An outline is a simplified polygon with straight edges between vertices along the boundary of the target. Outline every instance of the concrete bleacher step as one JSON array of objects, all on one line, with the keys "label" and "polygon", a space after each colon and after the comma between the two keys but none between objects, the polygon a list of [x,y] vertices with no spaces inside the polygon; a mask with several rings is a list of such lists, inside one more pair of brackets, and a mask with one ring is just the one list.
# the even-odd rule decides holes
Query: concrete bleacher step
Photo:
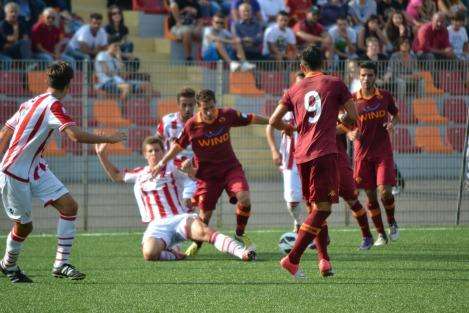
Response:
[{"label": "concrete bleacher step", "polygon": [[122,12],[124,13],[123,14],[126,26],[128,27],[130,36],[138,36],[139,34],[139,18],[140,12],[136,11],[132,11],[126,10]]}]

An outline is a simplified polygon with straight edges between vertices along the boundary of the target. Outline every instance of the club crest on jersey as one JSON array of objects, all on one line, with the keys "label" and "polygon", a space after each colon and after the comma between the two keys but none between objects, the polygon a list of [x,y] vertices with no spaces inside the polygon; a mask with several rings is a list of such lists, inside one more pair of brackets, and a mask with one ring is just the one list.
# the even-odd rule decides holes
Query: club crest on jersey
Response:
[{"label": "club crest on jersey", "polygon": [[220,117],[218,120],[219,123],[225,123],[226,122],[226,118],[224,117]]}]

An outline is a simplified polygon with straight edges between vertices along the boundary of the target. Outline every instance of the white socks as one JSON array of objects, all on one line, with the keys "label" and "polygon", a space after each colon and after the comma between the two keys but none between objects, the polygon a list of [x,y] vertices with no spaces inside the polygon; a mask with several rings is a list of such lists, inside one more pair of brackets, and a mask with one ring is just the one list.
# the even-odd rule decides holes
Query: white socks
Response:
[{"label": "white socks", "polygon": [[243,258],[243,255],[244,247],[239,244],[238,242],[227,236],[217,232],[216,232],[211,236],[210,243],[218,250],[225,253],[228,253],[241,259]]},{"label": "white socks", "polygon": [[66,216],[60,215],[57,228],[57,235],[58,241],[57,245],[56,258],[54,264],[54,269],[68,263],[76,231],[75,222],[76,216]]},{"label": "white socks", "polygon": [[10,270],[15,270],[17,267],[16,263],[22,248],[23,242],[25,238],[17,236],[11,231],[8,236],[6,241],[6,245],[5,254],[3,258],[2,263],[3,267]]},{"label": "white socks", "polygon": [[300,225],[303,223],[303,219],[304,219],[301,213],[301,205],[297,203],[296,202],[294,206],[292,203],[287,203],[288,210],[294,221],[295,225],[296,226]]}]

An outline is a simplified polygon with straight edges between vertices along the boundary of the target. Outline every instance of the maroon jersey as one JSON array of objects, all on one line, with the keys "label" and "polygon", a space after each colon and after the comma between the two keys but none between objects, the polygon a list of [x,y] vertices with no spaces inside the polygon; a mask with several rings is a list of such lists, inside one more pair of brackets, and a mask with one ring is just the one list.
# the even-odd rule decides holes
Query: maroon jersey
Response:
[{"label": "maroon jersey", "polygon": [[344,83],[339,78],[319,73],[315,73],[308,76],[300,82],[292,86],[284,95],[281,101],[288,109],[293,112],[298,130],[298,139],[295,149],[295,159],[298,165],[328,154],[337,153],[336,138],[336,125],[339,108],[347,102],[351,97],[351,95]]},{"label": "maroon jersey", "polygon": [[355,157],[356,160],[372,159],[388,156],[392,156],[392,148],[389,134],[384,125],[389,119],[389,114],[397,116],[398,110],[390,93],[379,89],[375,89],[375,93],[370,99],[365,99],[360,90],[354,94],[354,98],[359,116],[358,121],[358,130],[357,139],[354,143]]},{"label": "maroon jersey", "polygon": [[225,108],[217,109],[217,118],[211,123],[203,122],[201,117],[200,112],[187,121],[182,132],[176,141],[182,148],[186,148],[191,143],[194,154],[195,165],[197,168],[196,177],[200,179],[212,179],[223,178],[225,172],[230,169],[240,165],[231,145],[230,132],[231,127],[245,126],[251,123],[252,118],[252,114],[243,114],[233,109]]}]

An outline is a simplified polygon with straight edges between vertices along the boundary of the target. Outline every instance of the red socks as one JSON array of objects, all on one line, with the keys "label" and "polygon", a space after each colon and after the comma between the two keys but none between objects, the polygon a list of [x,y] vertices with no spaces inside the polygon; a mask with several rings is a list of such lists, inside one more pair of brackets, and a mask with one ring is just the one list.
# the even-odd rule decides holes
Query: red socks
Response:
[{"label": "red socks", "polygon": [[373,221],[374,224],[377,232],[380,234],[385,234],[383,222],[381,217],[381,213],[380,209],[379,204],[378,202],[372,202],[367,204],[368,212],[369,215]]},{"label": "red socks", "polygon": [[396,223],[395,218],[395,201],[394,196],[391,195],[390,198],[384,199],[383,197],[381,200],[385,209],[385,210],[387,217],[388,224],[391,225],[395,223]]},{"label": "red socks", "polygon": [[249,206],[244,206],[238,203],[236,209],[236,221],[237,219],[236,234],[237,236],[241,236],[244,234],[245,228],[249,218],[250,214],[251,207]]},{"label": "red socks", "polygon": [[363,237],[372,237],[369,226],[368,219],[366,213],[366,211],[362,206],[358,199],[352,207],[351,206],[352,214],[356,219],[358,223],[361,230],[362,236]]}]

